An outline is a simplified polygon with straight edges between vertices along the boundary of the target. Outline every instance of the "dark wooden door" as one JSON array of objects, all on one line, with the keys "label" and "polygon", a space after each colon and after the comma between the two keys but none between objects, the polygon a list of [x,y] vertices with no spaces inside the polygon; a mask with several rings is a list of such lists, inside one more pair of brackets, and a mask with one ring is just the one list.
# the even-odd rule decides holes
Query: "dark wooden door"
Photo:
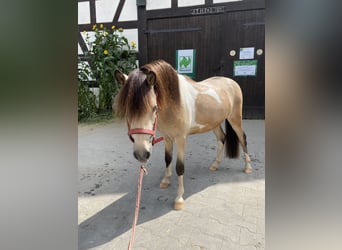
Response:
[{"label": "dark wooden door", "polygon": [[[224,33],[221,57],[222,67],[220,73],[222,75],[232,78],[238,82],[242,90],[244,98],[243,114],[245,118],[264,118],[265,106],[265,41],[264,10],[254,10],[252,11],[227,13],[224,17],[224,21],[227,25],[224,26]],[[254,55],[253,59],[257,61],[257,69],[256,76],[234,76],[234,61],[239,60],[239,54],[240,48],[245,48],[252,47],[254,48]],[[229,54],[231,50],[237,51],[234,57]],[[262,53],[258,55],[257,50]]]},{"label": "dark wooden door", "polygon": [[[257,76],[233,77],[233,70],[234,60],[239,60],[239,49],[246,47],[254,47],[255,51],[260,48],[264,52],[264,11],[262,10],[257,10],[253,11],[233,12],[226,12],[214,15],[176,17],[153,19],[147,20],[147,28],[145,32],[147,36],[147,61],[151,61],[157,59],[163,59],[175,67],[176,59],[176,50],[183,49],[196,49],[196,71],[195,80],[200,81],[212,76],[218,75],[232,78],[238,82],[242,89],[244,97],[244,107],[243,114],[244,118],[264,118],[264,101],[265,97],[264,92],[264,53],[259,56],[255,55],[254,59],[258,60],[257,71]],[[236,50],[236,55],[231,57],[229,53],[232,50]]]},{"label": "dark wooden door", "polygon": [[220,59],[220,50],[215,48],[222,46],[217,44],[222,42],[222,33],[211,27],[212,25],[220,27],[220,16],[191,16],[178,18],[180,17],[165,19],[156,19],[148,21],[148,28],[147,32],[148,36],[148,62],[157,59],[163,59],[167,61],[175,67],[176,59],[176,50],[183,49],[196,49],[196,73],[195,80],[199,81],[209,77],[215,75],[215,68],[219,65],[218,62]]}]

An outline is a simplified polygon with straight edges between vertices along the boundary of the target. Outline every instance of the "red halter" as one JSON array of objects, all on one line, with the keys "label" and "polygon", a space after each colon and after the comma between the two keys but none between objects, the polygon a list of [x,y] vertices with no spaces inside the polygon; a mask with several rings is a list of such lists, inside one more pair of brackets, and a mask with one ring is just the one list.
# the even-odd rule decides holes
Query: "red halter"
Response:
[{"label": "red halter", "polygon": [[132,136],[132,134],[144,134],[151,135],[152,137],[152,145],[153,145],[163,140],[165,138],[161,137],[155,138],[156,133],[157,121],[157,114],[154,122],[152,130],[148,129],[141,128],[131,129],[129,124],[127,121],[128,131],[128,135],[131,141],[134,143],[134,139]]}]

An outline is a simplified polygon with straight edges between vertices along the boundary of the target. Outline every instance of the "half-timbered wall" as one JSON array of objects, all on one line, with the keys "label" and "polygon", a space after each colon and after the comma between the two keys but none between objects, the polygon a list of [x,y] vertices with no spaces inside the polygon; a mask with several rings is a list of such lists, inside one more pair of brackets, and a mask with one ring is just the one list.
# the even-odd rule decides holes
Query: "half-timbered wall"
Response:
[{"label": "half-timbered wall", "polygon": [[137,9],[136,0],[78,0],[78,54],[83,54],[84,51],[88,49],[85,40],[85,34],[82,32],[86,30],[90,37],[94,37],[94,33],[92,30],[92,26],[95,24],[102,24],[110,29],[114,25],[118,28],[120,27],[124,29],[123,35],[128,38],[129,42],[133,41],[137,44],[137,48],[139,48],[138,39],[138,26]]},{"label": "half-timbered wall", "polygon": [[[244,107],[243,114],[244,118],[264,118],[265,106],[265,44],[264,40],[265,26],[265,0],[259,0],[95,0],[78,0],[79,6],[79,53],[87,49],[83,39],[82,31],[86,30],[91,33],[92,25],[96,23],[102,23],[109,28],[113,25],[124,28],[124,34],[129,40],[137,43],[139,64],[142,65],[156,59],[164,59],[176,68],[176,50],[185,49],[196,49],[196,72],[194,79],[198,81],[216,75],[230,77],[237,81],[241,87],[244,95]],[[254,48],[254,53],[251,59],[257,62],[255,75],[241,76],[236,76],[234,69],[237,61],[241,61],[239,52],[243,48]]]}]

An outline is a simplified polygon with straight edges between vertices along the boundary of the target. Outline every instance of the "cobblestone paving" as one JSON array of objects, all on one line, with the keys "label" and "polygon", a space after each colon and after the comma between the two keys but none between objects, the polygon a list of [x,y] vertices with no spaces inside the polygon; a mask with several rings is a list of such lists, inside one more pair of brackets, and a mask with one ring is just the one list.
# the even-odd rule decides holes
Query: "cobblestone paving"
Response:
[{"label": "cobblestone paving", "polygon": [[[162,250],[189,249],[193,250],[216,249],[239,249],[246,250],[265,249],[265,188],[264,171],[265,159],[264,134],[265,122],[261,120],[243,120],[254,172],[249,175],[243,173],[244,162],[242,156],[238,159],[224,158],[218,170],[212,173],[208,168],[216,156],[216,141],[213,133],[188,136],[186,151],[184,184],[185,190],[184,196],[185,200],[184,210],[178,211],[173,210],[173,201],[176,197],[177,183],[177,176],[174,168],[171,186],[167,189],[160,189],[159,184],[164,174],[164,143],[157,144],[153,149],[151,162],[147,164],[148,175],[144,177],[140,212],[133,249],[155,249]],[[135,205],[135,197],[140,164],[133,159],[131,143],[128,139],[125,124],[115,122],[110,124],[98,125],[79,126],[79,200],[78,204],[79,222],[79,249],[127,249]]]}]

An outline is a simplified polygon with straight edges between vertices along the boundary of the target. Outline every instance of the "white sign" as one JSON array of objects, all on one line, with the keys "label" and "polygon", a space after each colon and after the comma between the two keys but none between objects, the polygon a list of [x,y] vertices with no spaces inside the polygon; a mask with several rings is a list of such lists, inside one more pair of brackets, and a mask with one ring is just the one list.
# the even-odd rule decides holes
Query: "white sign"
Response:
[{"label": "white sign", "polygon": [[240,52],[239,59],[254,59],[254,47],[250,47],[246,48],[240,48]]},{"label": "white sign", "polygon": [[242,65],[240,66],[235,66],[234,73],[235,76],[246,76],[250,75],[255,76],[256,74],[256,65]]},{"label": "white sign", "polygon": [[256,76],[257,70],[257,60],[236,60],[238,61],[234,61],[234,76]]},{"label": "white sign", "polygon": [[178,64],[177,67],[177,71],[180,73],[194,73],[193,69],[194,61],[194,50],[192,49],[189,49],[185,50],[177,50],[177,60]]}]

